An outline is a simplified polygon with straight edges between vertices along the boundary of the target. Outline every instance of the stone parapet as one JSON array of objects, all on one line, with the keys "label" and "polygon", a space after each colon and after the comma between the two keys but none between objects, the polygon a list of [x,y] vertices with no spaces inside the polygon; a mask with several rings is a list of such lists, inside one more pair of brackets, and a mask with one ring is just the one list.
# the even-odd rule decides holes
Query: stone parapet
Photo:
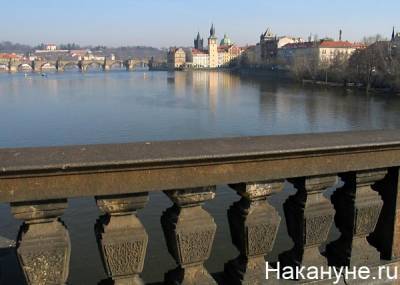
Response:
[{"label": "stone parapet", "polygon": [[[400,259],[400,197],[399,193],[400,131],[372,131],[221,139],[62,147],[0,149],[0,203],[9,203],[14,216],[23,222],[16,240],[16,250],[20,267],[24,273],[27,284],[68,284],[70,254],[74,247],[69,238],[69,231],[62,218],[70,198],[93,197],[102,214],[95,224],[95,234],[107,278],[100,284],[134,285],[145,284],[141,278],[148,244],[148,235],[137,214],[148,202],[150,192],[163,191],[173,204],[162,213],[161,222],[166,247],[176,262],[176,268],[165,273],[164,283],[190,285],[217,284],[287,284],[288,281],[266,280],[264,263],[274,246],[281,221],[286,221],[288,235],[293,240],[293,247],[285,250],[278,256],[282,266],[293,268],[304,266],[368,266],[373,269],[382,264],[393,264]],[[225,262],[224,272],[216,275],[209,273],[205,264],[213,251],[219,251],[212,245],[218,228],[212,216],[206,209],[218,193],[216,185],[230,185],[240,198],[227,210],[231,241],[238,251],[237,257]],[[296,192],[283,203],[284,218],[267,202],[286,185],[292,184]],[[340,230],[340,238],[326,245],[328,234],[334,225]],[[330,284],[332,280],[321,280],[318,284]],[[334,193],[330,198],[327,194],[328,190]]]}]

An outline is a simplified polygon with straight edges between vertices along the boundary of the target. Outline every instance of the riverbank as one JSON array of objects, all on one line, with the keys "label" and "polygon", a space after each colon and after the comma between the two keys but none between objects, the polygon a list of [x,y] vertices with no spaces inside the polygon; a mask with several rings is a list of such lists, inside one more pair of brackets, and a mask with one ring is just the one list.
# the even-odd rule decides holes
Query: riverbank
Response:
[{"label": "riverbank", "polygon": [[[367,92],[366,86],[360,83],[348,82],[337,82],[317,80],[303,79],[299,80],[294,77],[289,70],[278,69],[248,68],[238,68],[236,69],[232,69],[231,72],[238,74],[242,76],[252,76],[260,78],[261,77],[275,80],[279,80],[287,82],[299,83],[303,85],[310,85],[319,87],[330,88],[355,89]],[[389,88],[369,88],[368,93],[384,94],[399,95],[400,97],[400,92],[393,90]]]},{"label": "riverbank", "polygon": [[339,82],[322,81],[314,80],[309,80],[303,79],[302,82],[303,85],[309,85],[325,87],[332,87],[336,88],[338,87],[348,89],[355,89],[365,91],[365,92],[370,93],[385,94],[400,95],[400,92],[393,91],[392,89],[388,88],[370,88],[367,92],[366,90],[366,86],[360,83],[355,83],[349,82],[351,83]]}]

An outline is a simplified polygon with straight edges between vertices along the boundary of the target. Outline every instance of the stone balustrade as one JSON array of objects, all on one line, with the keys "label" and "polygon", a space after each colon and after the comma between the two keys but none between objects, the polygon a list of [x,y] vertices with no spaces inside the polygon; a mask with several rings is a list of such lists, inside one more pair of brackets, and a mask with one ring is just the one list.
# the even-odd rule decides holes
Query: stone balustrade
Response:
[{"label": "stone balustrade", "polygon": [[[167,249],[176,262],[176,268],[165,273],[164,284],[217,284],[213,272],[209,272],[204,264],[212,252],[219,249],[212,244],[218,227],[203,205],[218,195],[216,185],[229,185],[238,195],[238,199],[226,212],[233,244],[240,253],[235,259],[227,260],[218,282],[226,284],[270,284],[279,280],[265,280],[265,264],[276,240],[281,221],[285,218],[288,234],[295,245],[280,254],[278,259],[281,264],[293,268],[300,266],[369,266],[373,268],[381,264],[398,262],[400,255],[400,197],[399,193],[400,131],[353,132],[181,141],[153,142],[111,145],[74,146],[41,148],[0,149],[0,203],[10,203],[13,215],[23,222],[17,239],[17,255],[28,284],[68,284],[70,254],[75,248],[69,237],[68,226],[61,220],[69,199],[77,197],[93,197],[102,214],[95,223],[95,234],[109,284],[128,285],[145,284],[140,275],[143,270],[149,237],[137,214],[149,201],[149,192],[162,191],[174,204],[161,215],[161,223]],[[284,183],[291,183],[297,191],[284,202],[284,218],[266,200],[284,189]],[[322,250],[334,225],[340,230],[339,239],[327,244],[326,250]],[[327,198],[325,190],[338,185],[331,198]]]}]

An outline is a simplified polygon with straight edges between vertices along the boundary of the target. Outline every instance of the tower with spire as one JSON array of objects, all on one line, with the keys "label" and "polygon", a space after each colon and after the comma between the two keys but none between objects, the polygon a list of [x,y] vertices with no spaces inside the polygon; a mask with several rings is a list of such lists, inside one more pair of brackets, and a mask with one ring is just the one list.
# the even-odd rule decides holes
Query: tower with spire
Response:
[{"label": "tower with spire", "polygon": [[203,38],[201,38],[199,31],[197,35],[197,36],[194,40],[194,45],[195,49],[202,51],[204,48],[203,42]]},{"label": "tower with spire", "polygon": [[391,39],[391,41],[394,41],[395,37],[395,27],[393,26],[392,34]]},{"label": "tower with spire", "polygon": [[208,43],[209,59],[209,67],[212,68],[217,68],[218,66],[218,47],[217,38],[215,34],[215,28],[213,23],[210,29],[210,35],[208,39]]},{"label": "tower with spire", "polygon": [[213,37],[215,37],[215,28],[213,22],[212,25],[210,29],[210,38]]}]

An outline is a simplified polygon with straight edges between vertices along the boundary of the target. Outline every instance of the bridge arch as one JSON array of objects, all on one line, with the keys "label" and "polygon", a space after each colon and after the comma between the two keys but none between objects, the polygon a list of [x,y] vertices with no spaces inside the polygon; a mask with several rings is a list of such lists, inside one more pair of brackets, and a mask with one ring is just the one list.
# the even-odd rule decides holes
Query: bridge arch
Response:
[{"label": "bridge arch", "polygon": [[117,61],[114,61],[109,64],[109,68],[112,69],[112,68],[118,66],[116,67],[125,68],[125,64],[124,61],[120,60],[115,60]]},{"label": "bridge arch", "polygon": [[64,70],[68,69],[66,70],[73,69],[80,69],[79,63],[77,62],[68,62],[64,64],[60,64],[59,68]]},{"label": "bridge arch", "polygon": [[96,61],[90,61],[82,63],[82,67],[81,65],[82,70],[86,70],[91,67],[97,66],[99,69],[103,69],[104,67],[104,62]]},{"label": "bridge arch", "polygon": [[28,70],[31,71],[33,70],[33,68],[30,64],[26,63],[22,63],[18,65],[17,70],[20,71]]},{"label": "bridge arch", "polygon": [[54,69],[55,71],[56,67],[56,64],[51,62],[45,62],[40,65],[40,70],[47,69]]}]

